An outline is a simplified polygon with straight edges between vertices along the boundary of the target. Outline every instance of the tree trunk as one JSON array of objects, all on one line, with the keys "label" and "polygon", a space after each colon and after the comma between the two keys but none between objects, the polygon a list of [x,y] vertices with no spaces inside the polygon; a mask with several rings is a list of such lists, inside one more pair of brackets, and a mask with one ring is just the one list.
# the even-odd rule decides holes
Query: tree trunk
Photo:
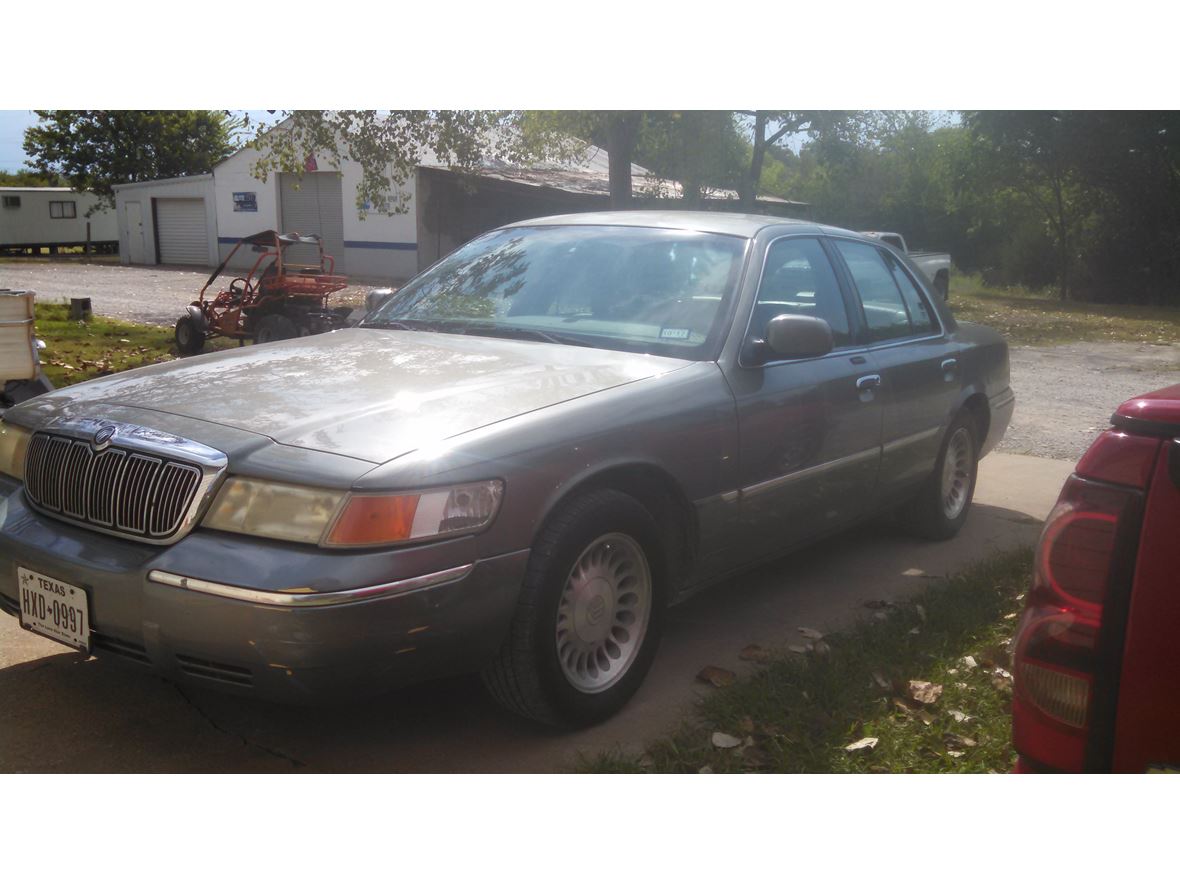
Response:
[{"label": "tree trunk", "polygon": [[739,207],[744,211],[753,211],[755,203],[766,151],[766,127],[768,116],[766,112],[756,111],[755,116],[753,137],[754,138],[750,165],[741,187],[739,195]]},{"label": "tree trunk", "polygon": [[1059,247],[1060,251],[1059,258],[1059,298],[1063,301],[1068,300],[1070,296],[1070,276],[1071,266],[1068,220],[1063,197],[1063,186],[1059,180],[1054,182],[1054,193],[1056,204]]},{"label": "tree trunk", "polygon": [[610,204],[612,209],[623,209],[629,206],[632,196],[632,180],[631,167],[633,155],[638,142],[642,113],[633,111],[613,114],[606,133],[606,146],[608,153]]}]

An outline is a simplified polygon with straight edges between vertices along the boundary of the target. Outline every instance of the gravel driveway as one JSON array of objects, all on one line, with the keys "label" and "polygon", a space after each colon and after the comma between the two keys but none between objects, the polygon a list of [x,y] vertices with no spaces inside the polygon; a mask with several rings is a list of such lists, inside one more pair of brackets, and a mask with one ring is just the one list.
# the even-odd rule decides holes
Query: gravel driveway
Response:
[{"label": "gravel driveway", "polygon": [[1180,382],[1180,346],[1105,342],[1079,343],[1050,346],[1011,348],[1011,385],[1017,397],[1015,415],[999,450],[1013,453],[1073,460],[1079,458],[1099,432],[1109,426],[1110,415],[1119,404],[1134,396]]},{"label": "gravel driveway", "polygon": [[[1011,352],[1012,386],[1017,395],[1017,409],[1000,451],[1073,460],[1083,453],[1096,433],[1108,426],[1109,415],[1118,404],[1134,395],[1180,382],[1180,346],[1101,342],[1033,347],[1014,347]],[[0,287],[34,289],[41,300],[67,300],[71,297],[90,297],[96,314],[170,327],[204,283],[206,270],[91,264],[62,263],[0,263]],[[359,282],[339,296],[350,303],[363,303],[363,294],[374,282]]]},{"label": "gravel driveway", "polygon": [[[187,305],[196,298],[211,271],[197,268],[141,267],[99,264],[31,262],[1,262],[0,267],[0,288],[30,289],[36,292],[38,301],[66,301],[74,297],[90,297],[95,314],[99,315],[172,327]],[[361,302],[370,284],[356,284],[335,297],[343,302]]]}]

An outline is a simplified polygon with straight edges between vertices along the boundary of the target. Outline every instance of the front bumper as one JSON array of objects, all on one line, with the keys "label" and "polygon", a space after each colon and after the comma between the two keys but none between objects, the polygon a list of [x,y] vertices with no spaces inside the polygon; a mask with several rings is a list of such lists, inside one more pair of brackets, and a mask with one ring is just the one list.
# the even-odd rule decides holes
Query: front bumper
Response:
[{"label": "front bumper", "polygon": [[177,682],[209,685],[286,702],[308,702],[374,693],[397,685],[478,669],[496,654],[508,630],[527,561],[528,550],[477,559],[473,540],[461,538],[412,549],[342,553],[199,529],[172,546],[159,547],[107,536],[40,515],[26,505],[20,484],[0,476],[0,608],[14,615],[18,613],[16,571],[19,565],[87,589],[95,655],[115,656],[146,665]]}]

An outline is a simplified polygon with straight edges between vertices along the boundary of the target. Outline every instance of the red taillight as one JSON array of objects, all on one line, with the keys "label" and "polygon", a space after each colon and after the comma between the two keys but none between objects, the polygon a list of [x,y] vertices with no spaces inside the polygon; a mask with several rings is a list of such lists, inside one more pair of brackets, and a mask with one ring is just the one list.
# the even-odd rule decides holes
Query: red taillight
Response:
[{"label": "red taillight", "polygon": [[[1081,771],[1086,767],[1102,668],[1104,617],[1112,587],[1119,578],[1121,541],[1130,521],[1137,518],[1141,495],[1140,490],[1087,479],[1074,474],[1066,483],[1056,505],[1047,519],[1037,547],[1032,588],[1014,640],[1013,740],[1020,755],[1056,770]],[[1139,476],[1124,459],[1120,465],[1121,477]]]}]

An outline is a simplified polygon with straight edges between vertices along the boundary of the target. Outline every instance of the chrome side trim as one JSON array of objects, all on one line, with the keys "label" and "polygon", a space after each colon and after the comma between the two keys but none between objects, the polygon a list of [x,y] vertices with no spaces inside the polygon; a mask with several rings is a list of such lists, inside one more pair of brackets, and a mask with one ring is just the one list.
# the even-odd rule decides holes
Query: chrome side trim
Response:
[{"label": "chrome side trim", "polygon": [[474,562],[442,571],[382,584],[337,591],[316,592],[308,590],[274,591],[260,590],[198,579],[156,569],[149,572],[148,581],[180,589],[251,603],[292,608],[319,607],[367,601],[397,596],[459,580],[467,576],[474,569]]},{"label": "chrome side trim", "polygon": [[883,448],[883,452],[890,452],[903,447],[923,441],[938,434],[942,428],[936,427],[930,429],[895,439],[885,444]]},{"label": "chrome side trim", "polygon": [[989,398],[989,409],[1004,408],[1016,399],[1015,393],[1010,388],[1006,388],[1004,391]]},{"label": "chrome side trim", "polygon": [[742,498],[752,497],[816,475],[831,470],[851,465],[871,458],[880,457],[880,447],[869,449],[858,452],[757,483],[740,490]]}]

